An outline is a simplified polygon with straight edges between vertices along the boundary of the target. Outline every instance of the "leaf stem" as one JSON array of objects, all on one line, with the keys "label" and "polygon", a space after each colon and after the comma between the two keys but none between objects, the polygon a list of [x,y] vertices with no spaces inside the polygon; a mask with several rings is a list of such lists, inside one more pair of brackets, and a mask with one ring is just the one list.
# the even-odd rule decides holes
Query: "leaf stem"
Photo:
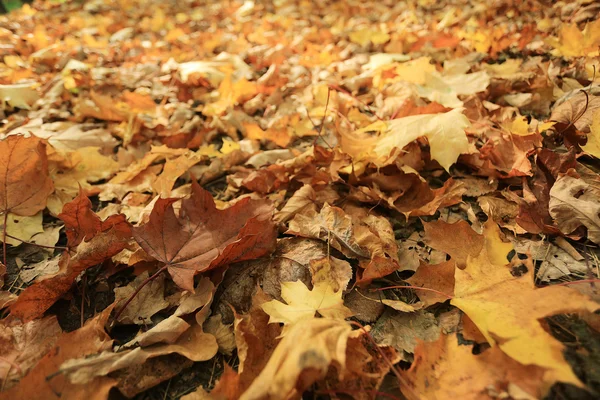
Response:
[{"label": "leaf stem", "polygon": [[427,288],[415,286],[405,285],[398,285],[396,286],[392,286],[374,289],[371,289],[371,291],[380,291],[392,289],[410,289],[426,291],[433,292],[437,294],[441,295],[447,298],[448,299],[453,299],[453,296],[451,296],[438,290]]},{"label": "leaf stem", "polygon": [[115,324],[120,316],[131,302],[144,287],[159,276],[162,273],[167,270],[168,266],[166,265],[161,267],[158,271],[151,276],[147,278],[142,282],[141,282],[137,288],[122,306],[118,310],[116,313],[111,326]]}]

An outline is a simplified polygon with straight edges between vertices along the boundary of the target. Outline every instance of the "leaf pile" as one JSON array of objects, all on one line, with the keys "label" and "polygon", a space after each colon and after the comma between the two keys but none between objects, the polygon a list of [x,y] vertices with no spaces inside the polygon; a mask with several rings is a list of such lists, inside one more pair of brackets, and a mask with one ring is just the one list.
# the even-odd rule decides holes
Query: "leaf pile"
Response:
[{"label": "leaf pile", "polygon": [[1,17],[0,108],[0,222],[2,250],[0,269],[0,399],[291,399],[300,398],[485,399],[598,398],[600,391],[599,255],[600,235],[600,89],[595,78],[600,68],[600,7],[594,1],[556,2],[387,1],[153,1],[39,1]]}]

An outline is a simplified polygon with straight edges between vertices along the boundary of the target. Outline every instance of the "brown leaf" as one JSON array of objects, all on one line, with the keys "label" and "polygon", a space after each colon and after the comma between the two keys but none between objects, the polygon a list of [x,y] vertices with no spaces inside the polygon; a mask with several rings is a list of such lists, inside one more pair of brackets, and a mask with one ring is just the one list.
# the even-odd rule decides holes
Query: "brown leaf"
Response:
[{"label": "brown leaf", "polygon": [[57,216],[65,223],[65,231],[68,240],[69,246],[73,247],[78,245],[87,238],[88,241],[95,236],[98,232],[102,230],[102,221],[92,210],[92,205],[90,200],[80,189],[80,193],[75,199],[64,206],[62,213]]},{"label": "brown leaf", "polygon": [[[0,352],[5,360],[11,363],[5,362],[0,365],[0,374],[4,377],[4,390],[9,389],[25,374],[52,348],[62,332],[55,316],[49,316],[42,319],[35,320],[24,324],[9,322],[4,320],[0,327]],[[10,366],[12,364],[18,366],[19,369]]]},{"label": "brown leaf", "polygon": [[131,228],[124,215],[118,214],[110,217],[102,223],[102,231],[98,232],[89,242],[81,242],[77,248],[72,249],[76,252],[72,255],[64,253],[59,263],[60,269],[58,274],[36,283],[25,289],[20,295],[18,299],[10,308],[11,315],[27,322],[41,316],[57,300],[69,290],[72,284],[79,274],[88,268],[101,263],[119,252],[126,247],[128,241],[131,236]]},{"label": "brown leaf", "polygon": [[32,216],[45,208],[48,196],[53,192],[54,188],[52,180],[49,176],[46,149],[46,144],[34,137],[27,138],[19,135],[14,135],[0,141],[0,212],[5,213],[10,212],[19,215]]},{"label": "brown leaf", "polygon": [[[600,243],[600,205],[598,201],[600,194],[596,189],[582,179],[575,177],[570,174],[566,174],[558,178],[550,192],[549,211],[555,221],[563,233],[569,234],[581,226],[587,227],[587,235],[590,240],[598,244]],[[573,170],[571,174],[575,174]]]},{"label": "brown leaf", "polygon": [[108,392],[115,382],[107,378],[93,382],[84,386],[71,384],[63,374],[57,373],[61,364],[68,360],[83,357],[109,349],[112,345],[112,341],[104,329],[104,327],[113,307],[110,307],[89,321],[81,328],[72,332],[62,334],[52,348],[18,384],[0,395],[2,399],[20,400],[43,399],[52,400],[85,398],[90,399],[106,398]]},{"label": "brown leaf", "polygon": [[[411,285],[436,290],[449,296],[452,296],[454,291],[454,275],[456,262],[452,259],[443,263],[435,265],[431,265],[421,262],[415,274],[407,280]],[[448,297],[434,292],[417,290],[415,291],[420,300],[427,306],[447,301]]]},{"label": "brown leaf", "polygon": [[483,237],[473,230],[467,221],[460,221],[453,224],[449,224],[443,221],[440,220],[432,222],[423,222],[426,235],[426,243],[433,248],[444,252],[451,256],[454,261],[460,266],[465,266],[469,256],[475,257],[482,250],[484,242]]},{"label": "brown leaf", "polygon": [[157,199],[147,224],[134,228],[134,238],[148,254],[167,265],[168,270],[176,284],[186,290],[193,291],[193,277],[197,272],[211,269],[234,262],[252,259],[269,253],[274,249],[276,233],[271,217],[272,209],[268,202],[244,199],[224,210],[218,210],[210,193],[206,191],[193,181],[191,197],[182,201],[180,215],[176,216],[172,205],[177,199]]}]

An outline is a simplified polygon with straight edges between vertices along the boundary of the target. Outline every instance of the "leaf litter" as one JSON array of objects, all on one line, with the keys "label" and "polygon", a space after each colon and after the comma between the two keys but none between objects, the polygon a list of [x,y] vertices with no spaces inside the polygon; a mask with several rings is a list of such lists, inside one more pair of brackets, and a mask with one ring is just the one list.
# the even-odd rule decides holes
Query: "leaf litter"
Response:
[{"label": "leaf litter", "polygon": [[0,399],[16,399],[207,399],[381,398],[444,399],[459,396],[470,399],[597,398],[600,394],[599,351],[600,139],[600,21],[596,2],[486,2],[412,0],[404,2],[223,1],[139,2],[93,0],[35,2],[0,18],[3,57],[0,63],[0,214],[2,249],[0,307]]}]

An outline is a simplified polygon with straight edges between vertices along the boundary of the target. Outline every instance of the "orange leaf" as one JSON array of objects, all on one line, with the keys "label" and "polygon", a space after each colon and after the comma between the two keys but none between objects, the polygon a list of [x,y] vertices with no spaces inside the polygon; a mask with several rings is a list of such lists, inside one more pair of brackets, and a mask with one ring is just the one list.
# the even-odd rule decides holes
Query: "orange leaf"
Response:
[{"label": "orange leaf", "polygon": [[11,136],[0,142],[0,212],[5,213],[10,212],[19,215],[32,216],[45,208],[48,196],[53,192],[54,188],[52,180],[49,176],[46,149],[46,144],[37,138],[20,136]]}]

